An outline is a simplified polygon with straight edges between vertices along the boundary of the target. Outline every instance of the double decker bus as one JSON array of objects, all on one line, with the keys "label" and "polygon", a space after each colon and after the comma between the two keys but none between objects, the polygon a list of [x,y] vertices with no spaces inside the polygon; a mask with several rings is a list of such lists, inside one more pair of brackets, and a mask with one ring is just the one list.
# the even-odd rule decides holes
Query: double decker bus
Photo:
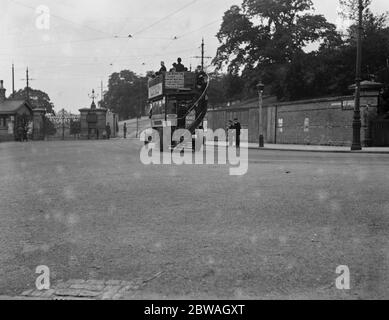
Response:
[{"label": "double decker bus", "polygon": [[[159,142],[161,151],[167,148],[173,149],[179,144],[170,138],[168,142],[163,140],[163,131],[165,127],[170,127],[172,135],[178,129],[186,129],[191,133],[193,139],[197,139],[196,130],[203,126],[203,122],[207,112],[207,104],[208,100],[207,93],[209,82],[208,75],[202,71],[195,72],[167,72],[148,80],[148,101],[150,109],[150,113],[151,127],[159,133]],[[168,145],[163,146],[166,142]]]}]

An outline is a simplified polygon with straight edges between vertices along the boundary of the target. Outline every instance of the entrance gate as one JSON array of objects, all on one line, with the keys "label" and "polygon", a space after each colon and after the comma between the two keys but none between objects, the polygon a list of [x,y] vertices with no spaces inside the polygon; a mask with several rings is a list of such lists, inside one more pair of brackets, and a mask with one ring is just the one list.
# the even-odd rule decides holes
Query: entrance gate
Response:
[{"label": "entrance gate", "polygon": [[376,120],[372,122],[372,132],[373,146],[378,147],[388,147],[389,145],[389,119],[385,120]]},{"label": "entrance gate", "polygon": [[80,122],[80,116],[72,114],[63,109],[55,115],[46,115],[45,122],[45,135],[48,140],[61,140],[78,139],[81,131]]}]

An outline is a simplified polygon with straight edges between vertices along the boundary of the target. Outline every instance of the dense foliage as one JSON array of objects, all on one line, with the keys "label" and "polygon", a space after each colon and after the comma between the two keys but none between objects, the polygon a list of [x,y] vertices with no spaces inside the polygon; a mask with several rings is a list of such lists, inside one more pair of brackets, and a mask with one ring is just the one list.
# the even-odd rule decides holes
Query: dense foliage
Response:
[{"label": "dense foliage", "polygon": [[[54,104],[52,103],[48,94],[40,90],[29,88],[29,99],[34,109],[35,108],[41,108],[46,110],[46,113],[49,113],[54,114]],[[23,100],[27,99],[27,87],[16,92],[15,93],[12,97],[12,99],[19,100]]]},{"label": "dense foliage", "polygon": [[[241,6],[232,6],[224,15],[223,22],[217,35],[220,43],[214,62],[219,74],[213,77],[213,89],[218,93],[213,93],[212,99],[216,100],[220,97],[230,100],[254,97],[256,85],[260,79],[266,84],[266,92],[275,95],[281,100],[291,100],[329,95],[349,94],[348,87],[354,82],[355,76],[356,44],[356,24],[352,25],[345,34],[338,31],[335,25],[330,23],[321,15],[314,14],[312,0],[244,0]],[[364,79],[381,81],[388,85],[389,71],[389,31],[386,14],[375,15],[367,8],[371,1],[365,0],[362,69]],[[342,0],[343,16],[353,20],[357,14],[356,0]]]},{"label": "dense foliage", "polygon": [[119,73],[113,73],[109,79],[108,91],[105,93],[103,101],[101,101],[101,106],[109,109],[118,114],[121,119],[128,119],[137,117],[145,114],[145,109],[147,102],[147,77],[142,77],[129,70],[124,70]]}]

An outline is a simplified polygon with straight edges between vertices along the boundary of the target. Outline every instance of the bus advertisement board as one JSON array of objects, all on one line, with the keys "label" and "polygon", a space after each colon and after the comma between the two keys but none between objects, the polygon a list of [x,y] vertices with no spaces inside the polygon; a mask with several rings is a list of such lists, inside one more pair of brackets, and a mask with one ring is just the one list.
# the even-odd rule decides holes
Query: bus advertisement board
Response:
[{"label": "bus advertisement board", "polygon": [[165,88],[168,89],[181,89],[185,88],[185,73],[183,72],[172,72],[170,73],[166,73],[165,78]]},{"label": "bus advertisement board", "polygon": [[149,94],[149,99],[150,99],[154,98],[163,94],[163,84],[161,83],[159,83],[151,87],[149,87],[149,91],[148,96]]}]

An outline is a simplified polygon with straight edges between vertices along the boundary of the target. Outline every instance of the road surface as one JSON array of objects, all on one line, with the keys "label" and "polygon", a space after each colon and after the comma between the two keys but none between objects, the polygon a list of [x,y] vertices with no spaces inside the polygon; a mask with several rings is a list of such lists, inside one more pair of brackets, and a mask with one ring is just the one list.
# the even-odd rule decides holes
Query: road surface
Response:
[{"label": "road surface", "polygon": [[[227,165],[144,166],[140,161],[138,153],[143,143],[132,140],[86,141],[19,143],[0,143],[0,295],[14,296],[35,286],[37,265],[45,265],[50,268],[52,284],[73,279],[130,281],[143,278],[145,284],[133,293],[134,298],[169,298],[294,299],[298,298],[349,299],[389,298],[389,155],[353,154],[336,154],[250,150],[248,174],[240,177],[230,176]],[[351,279],[351,290],[341,291],[335,287],[336,268],[341,265],[349,266]]]}]

